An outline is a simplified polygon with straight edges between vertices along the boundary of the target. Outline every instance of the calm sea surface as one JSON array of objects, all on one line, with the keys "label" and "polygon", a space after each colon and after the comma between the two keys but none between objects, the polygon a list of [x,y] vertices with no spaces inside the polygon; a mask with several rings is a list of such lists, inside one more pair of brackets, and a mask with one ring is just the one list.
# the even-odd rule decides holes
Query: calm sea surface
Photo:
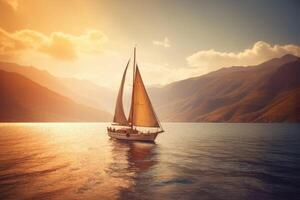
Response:
[{"label": "calm sea surface", "polygon": [[208,199],[217,200],[264,199],[300,199],[300,124],[255,124],[169,123],[163,124],[166,132],[158,136],[156,144],[118,142],[107,138],[105,123],[40,123],[0,124],[0,199],[128,199]]}]

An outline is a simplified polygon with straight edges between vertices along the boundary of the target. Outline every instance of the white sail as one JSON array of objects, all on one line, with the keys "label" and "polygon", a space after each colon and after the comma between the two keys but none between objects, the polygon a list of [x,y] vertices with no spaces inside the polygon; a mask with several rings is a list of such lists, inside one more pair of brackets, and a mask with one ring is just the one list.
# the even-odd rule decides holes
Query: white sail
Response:
[{"label": "white sail", "polygon": [[134,82],[133,87],[133,94],[132,101],[129,118],[129,123],[135,126],[152,127],[160,127],[158,120],[154,111],[150,100],[143,82],[142,79],[141,75],[139,71],[138,66],[136,66]]},{"label": "white sail", "polygon": [[118,94],[115,108],[115,112],[113,121],[121,125],[128,125],[128,122],[124,112],[123,103],[123,93],[125,80],[127,69],[129,65],[130,60],[129,60],[124,71],[124,72]]}]

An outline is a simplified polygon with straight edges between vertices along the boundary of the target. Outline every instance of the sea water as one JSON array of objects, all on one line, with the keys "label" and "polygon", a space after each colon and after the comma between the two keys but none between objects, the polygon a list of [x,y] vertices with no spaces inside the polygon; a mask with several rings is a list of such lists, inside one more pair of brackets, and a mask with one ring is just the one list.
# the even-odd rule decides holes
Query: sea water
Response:
[{"label": "sea water", "polygon": [[106,133],[106,123],[2,123],[0,127],[0,199],[137,199],[218,199],[222,200],[259,199],[300,199],[300,124],[251,124],[207,123],[163,123],[165,132],[159,135],[154,144],[135,142],[120,142],[109,138]]}]

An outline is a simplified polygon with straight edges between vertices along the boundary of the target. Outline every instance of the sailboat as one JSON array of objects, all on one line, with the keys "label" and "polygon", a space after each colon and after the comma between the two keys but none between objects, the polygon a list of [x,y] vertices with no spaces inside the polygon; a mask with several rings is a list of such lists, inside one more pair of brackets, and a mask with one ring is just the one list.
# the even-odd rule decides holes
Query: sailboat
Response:
[{"label": "sailboat", "polygon": [[111,126],[107,127],[107,132],[110,137],[115,139],[137,141],[154,142],[158,134],[164,132],[164,131],[156,115],[142,79],[139,68],[136,62],[136,48],[134,48],[133,75],[133,84],[131,98],[131,103],[130,112],[128,118],[126,116],[124,111],[123,102],[123,93],[127,70],[130,63],[130,59],[125,68],[121,82],[116,102],[114,117]]}]

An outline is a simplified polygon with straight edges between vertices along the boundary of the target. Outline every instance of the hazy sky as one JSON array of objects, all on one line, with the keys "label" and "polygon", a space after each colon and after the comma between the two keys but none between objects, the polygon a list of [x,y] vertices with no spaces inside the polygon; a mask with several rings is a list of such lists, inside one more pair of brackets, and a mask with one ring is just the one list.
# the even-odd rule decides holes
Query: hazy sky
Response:
[{"label": "hazy sky", "polygon": [[172,81],[203,74],[228,66],[237,65],[250,65],[257,64],[271,58],[290,53],[300,56],[300,1],[294,0],[261,0],[237,1],[233,0],[181,1],[170,0],[154,1],[134,1],[68,0],[0,0],[0,60],[4,60],[38,67],[60,76],[72,76],[89,79],[99,84],[116,87],[119,83],[127,60],[132,54],[133,46],[137,43],[138,50],[137,54],[142,75],[147,85],[156,84],[165,84]]}]

